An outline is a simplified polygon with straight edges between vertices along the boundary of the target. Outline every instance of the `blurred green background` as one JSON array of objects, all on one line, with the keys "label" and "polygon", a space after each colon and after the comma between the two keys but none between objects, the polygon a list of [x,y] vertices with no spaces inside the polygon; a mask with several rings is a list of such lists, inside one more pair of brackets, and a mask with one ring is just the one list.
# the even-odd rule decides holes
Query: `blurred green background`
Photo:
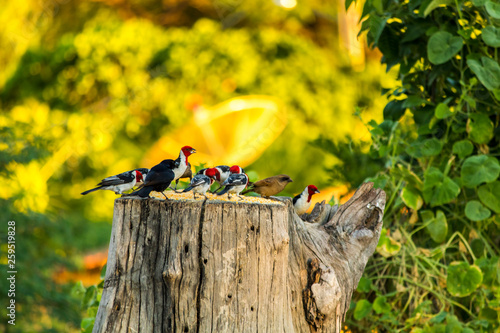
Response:
[{"label": "blurred green background", "polygon": [[[169,0],[159,1],[114,0],[92,1],[66,0],[4,2],[0,10],[0,132],[0,170],[4,186],[0,192],[0,209],[3,221],[16,220],[17,322],[15,327],[5,324],[6,284],[2,278],[0,331],[8,332],[78,332],[82,315],[79,297],[70,292],[75,280],[88,285],[98,282],[110,235],[114,193],[102,190],[82,198],[81,192],[92,187],[104,177],[138,167],[150,167],[165,158],[176,157],[182,144],[191,145],[200,151],[190,159],[193,165],[204,163],[203,155],[210,156],[214,143],[204,137],[195,137],[164,153],[160,147],[166,142],[175,147],[178,139],[195,132],[197,111],[210,118],[228,99],[245,96],[256,100],[269,98],[278,101],[283,128],[274,136],[254,141],[256,149],[247,159],[233,156],[249,138],[242,138],[246,124],[256,138],[267,129],[253,110],[214,120],[211,124],[218,146],[214,163],[240,163],[256,177],[265,177],[280,173],[288,173],[294,179],[283,195],[296,195],[308,184],[316,184],[325,195],[319,199],[339,198],[382,166],[371,161],[369,166],[360,153],[368,151],[371,137],[363,122],[380,121],[386,99],[380,95],[380,89],[393,87],[395,78],[385,73],[379,53],[366,49],[363,37],[357,38],[359,11],[352,7],[346,14],[343,3],[323,1],[268,0],[246,1]],[[0,232],[2,239],[2,271],[6,263],[5,227]],[[331,170],[346,160],[360,157],[337,174]],[[325,142],[331,145],[332,156],[322,148]]]}]

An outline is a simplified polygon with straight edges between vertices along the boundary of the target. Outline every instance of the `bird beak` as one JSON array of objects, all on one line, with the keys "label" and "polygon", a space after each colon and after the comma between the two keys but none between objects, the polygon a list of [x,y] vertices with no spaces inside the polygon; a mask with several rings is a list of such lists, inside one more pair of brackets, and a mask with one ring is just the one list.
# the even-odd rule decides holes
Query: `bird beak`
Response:
[{"label": "bird beak", "polygon": [[196,151],[197,150],[193,149],[191,151],[192,154],[196,153]]},{"label": "bird beak", "polygon": [[318,190],[316,190],[315,193],[320,193],[320,191]]},{"label": "bird beak", "polygon": [[291,179],[289,179],[289,182],[293,182],[293,180]]}]

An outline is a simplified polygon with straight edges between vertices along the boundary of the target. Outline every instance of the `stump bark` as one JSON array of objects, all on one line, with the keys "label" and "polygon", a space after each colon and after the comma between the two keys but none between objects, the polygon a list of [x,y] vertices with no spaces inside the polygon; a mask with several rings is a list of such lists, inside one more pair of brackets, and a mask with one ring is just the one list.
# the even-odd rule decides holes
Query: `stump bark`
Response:
[{"label": "stump bark", "polygon": [[316,205],[312,213],[300,217],[295,214],[290,198],[282,198],[283,202],[270,205],[211,201],[166,201],[125,198],[116,199],[113,223],[104,288],[93,332],[340,332],[351,298],[369,258],[374,251],[379,239],[385,202],[385,193],[367,182],[361,186],[347,203],[339,207],[323,203]]}]

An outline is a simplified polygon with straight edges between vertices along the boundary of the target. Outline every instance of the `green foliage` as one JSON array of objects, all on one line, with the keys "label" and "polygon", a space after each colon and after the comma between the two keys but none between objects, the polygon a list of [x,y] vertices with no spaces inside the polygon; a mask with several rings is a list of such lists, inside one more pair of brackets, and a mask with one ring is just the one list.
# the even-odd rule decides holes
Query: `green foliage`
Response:
[{"label": "green foliage", "polygon": [[449,264],[447,274],[447,288],[450,294],[454,296],[460,297],[464,297],[469,295],[477,289],[480,285],[482,281],[483,276],[480,268],[474,265],[470,265],[466,262],[453,262]]},{"label": "green foliage", "polygon": [[[369,122],[373,143],[369,154],[376,159],[384,158],[386,168],[370,179],[385,190],[388,198],[384,218],[384,227],[375,255],[367,265],[364,279],[372,281],[369,289],[366,282],[356,291],[354,320],[348,323],[360,330],[430,332],[491,332],[499,329],[500,281],[499,251],[500,173],[499,154],[500,67],[498,55],[500,23],[498,2],[475,0],[471,2],[446,0],[384,1],[369,0],[364,3],[362,31],[366,30],[369,43],[379,48],[383,55],[382,61],[389,68],[395,66],[399,73],[400,85],[388,91],[383,123]],[[383,312],[387,303],[392,311]]]},{"label": "green foliage", "polygon": [[82,319],[80,324],[82,333],[91,333],[93,329],[97,312],[102,295],[103,292],[104,278],[107,266],[105,265],[101,271],[101,282],[97,285],[93,285],[85,288],[81,282],[76,283],[73,287],[71,292],[74,296],[79,298],[81,301],[81,309],[86,315]]}]

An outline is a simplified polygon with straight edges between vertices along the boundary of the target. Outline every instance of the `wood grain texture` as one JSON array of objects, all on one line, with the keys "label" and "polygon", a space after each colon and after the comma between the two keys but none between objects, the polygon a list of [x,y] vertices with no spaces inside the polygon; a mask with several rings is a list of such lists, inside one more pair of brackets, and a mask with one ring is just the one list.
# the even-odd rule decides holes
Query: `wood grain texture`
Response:
[{"label": "wood grain texture", "polygon": [[262,205],[215,201],[163,201],[152,199],[121,198],[115,201],[113,224],[103,293],[93,332],[339,332],[352,296],[369,258],[375,249],[380,235],[386,193],[372,188],[372,183],[363,184],[346,204],[335,208],[321,202],[304,220],[295,214],[290,199],[280,197],[284,204]]}]

